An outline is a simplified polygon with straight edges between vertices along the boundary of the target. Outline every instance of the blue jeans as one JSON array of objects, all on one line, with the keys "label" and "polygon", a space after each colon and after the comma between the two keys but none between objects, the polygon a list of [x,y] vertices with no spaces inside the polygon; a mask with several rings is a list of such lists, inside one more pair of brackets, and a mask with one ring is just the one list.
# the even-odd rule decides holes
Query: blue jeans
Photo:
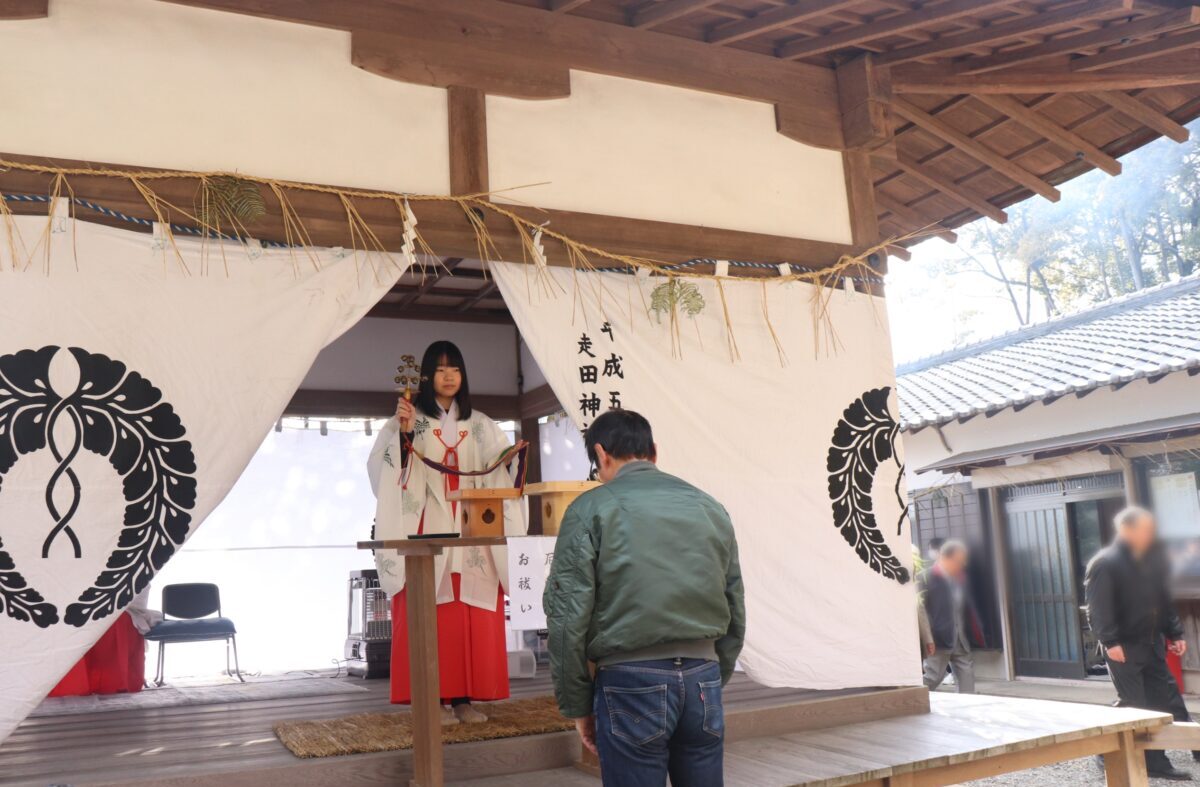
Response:
[{"label": "blue jeans", "polygon": [[697,659],[672,659],[624,663],[599,668],[596,678],[594,703],[597,742],[604,787],[665,787],[669,774],[673,787],[722,787],[724,726],[721,677],[718,662]]}]

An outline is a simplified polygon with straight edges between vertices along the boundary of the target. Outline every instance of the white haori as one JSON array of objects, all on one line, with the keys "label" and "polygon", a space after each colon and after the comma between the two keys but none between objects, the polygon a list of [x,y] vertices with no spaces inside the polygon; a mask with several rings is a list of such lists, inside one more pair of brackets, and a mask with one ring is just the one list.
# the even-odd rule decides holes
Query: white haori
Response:
[{"label": "white haori", "polygon": [[[402,442],[398,420],[393,416],[382,428],[368,460],[368,471],[377,499],[375,538],[380,539],[399,539],[418,534],[461,533],[458,505],[446,499],[446,476],[410,455],[407,468],[401,468]],[[418,412],[412,439],[416,450],[431,460],[444,463],[448,447],[456,447],[459,469],[466,472],[482,470],[497,459],[511,444],[495,422],[476,409],[468,419],[458,419],[457,404],[437,420]],[[454,601],[451,574],[461,574],[460,601],[489,611],[497,608],[497,588],[508,588],[507,548],[501,547],[448,548],[434,560],[438,604]],[[375,557],[381,585],[391,598],[405,587],[404,559],[391,550],[378,550]],[[516,465],[481,476],[460,476],[460,489],[513,487]],[[524,535],[527,529],[521,500],[505,500],[505,535]]]}]

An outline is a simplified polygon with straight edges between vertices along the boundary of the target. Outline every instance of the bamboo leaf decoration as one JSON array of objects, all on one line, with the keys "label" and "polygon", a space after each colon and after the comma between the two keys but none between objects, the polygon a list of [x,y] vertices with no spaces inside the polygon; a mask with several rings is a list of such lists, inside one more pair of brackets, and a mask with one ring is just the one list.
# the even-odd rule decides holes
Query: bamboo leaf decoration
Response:
[{"label": "bamboo leaf decoration", "polygon": [[233,176],[219,175],[203,179],[197,195],[195,209],[196,217],[204,224],[211,228],[224,227],[228,231],[234,232],[243,225],[263,218],[267,211],[265,202],[257,183]]},{"label": "bamboo leaf decoration", "polygon": [[694,317],[701,313],[706,307],[705,299],[696,286],[690,282],[682,282],[673,278],[668,281],[655,287],[651,294],[651,303],[650,308],[655,314],[661,325],[663,315],[672,313],[677,307],[690,317]]}]

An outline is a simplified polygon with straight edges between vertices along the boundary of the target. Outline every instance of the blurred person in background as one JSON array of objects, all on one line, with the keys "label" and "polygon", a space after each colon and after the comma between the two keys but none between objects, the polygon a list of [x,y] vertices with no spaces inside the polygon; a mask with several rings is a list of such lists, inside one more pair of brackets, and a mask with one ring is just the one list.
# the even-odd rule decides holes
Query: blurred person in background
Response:
[{"label": "blurred person in background", "polygon": [[[1131,506],[1118,513],[1114,519],[1116,534],[1114,542],[1097,553],[1088,565],[1085,578],[1085,595],[1090,626],[1104,649],[1110,677],[1118,693],[1117,705],[1169,713],[1178,721],[1191,721],[1180,691],[1166,664],[1167,649],[1181,657],[1187,649],[1182,626],[1173,605],[1169,588],[1169,565],[1164,551],[1158,541],[1154,516],[1144,508]],[[1191,774],[1175,769],[1162,750],[1145,750],[1147,769],[1152,777],[1191,781]],[[1193,751],[1193,757],[1200,760],[1200,753]]]},{"label": "blurred person in background", "polygon": [[958,693],[975,693],[975,684],[972,645],[983,646],[983,637],[978,615],[971,597],[967,581],[968,549],[962,542],[951,539],[942,543],[936,561],[930,569],[921,575],[919,585],[922,601],[932,633],[934,650],[925,652],[924,684],[931,690],[936,689],[945,678],[949,665]]}]

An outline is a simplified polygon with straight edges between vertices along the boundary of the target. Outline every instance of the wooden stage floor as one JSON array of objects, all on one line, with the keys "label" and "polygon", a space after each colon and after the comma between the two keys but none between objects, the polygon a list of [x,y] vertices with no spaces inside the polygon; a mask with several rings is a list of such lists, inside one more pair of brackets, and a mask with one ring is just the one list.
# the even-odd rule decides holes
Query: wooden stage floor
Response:
[{"label": "wooden stage floor", "polygon": [[[390,711],[386,680],[316,677],[304,680],[348,681],[369,690],[360,692],[151,709],[109,711],[30,718],[0,746],[0,785],[114,785],[149,784],[177,787],[204,785],[267,787],[274,784],[296,787],[303,785],[395,784],[396,763],[405,757],[394,752],[300,761],[281,745],[272,733],[272,724],[283,720],[329,718],[360,713]],[[448,778],[453,778],[455,760],[490,758],[498,773],[519,768],[521,763],[534,764],[540,757],[548,767],[560,767],[564,751],[578,751],[574,732],[542,736],[538,746],[462,744],[447,748]],[[763,687],[737,674],[724,694],[728,711],[746,711],[833,697],[850,699],[857,692],[818,692]],[[552,694],[547,671],[535,679],[512,681],[513,698]]]}]

